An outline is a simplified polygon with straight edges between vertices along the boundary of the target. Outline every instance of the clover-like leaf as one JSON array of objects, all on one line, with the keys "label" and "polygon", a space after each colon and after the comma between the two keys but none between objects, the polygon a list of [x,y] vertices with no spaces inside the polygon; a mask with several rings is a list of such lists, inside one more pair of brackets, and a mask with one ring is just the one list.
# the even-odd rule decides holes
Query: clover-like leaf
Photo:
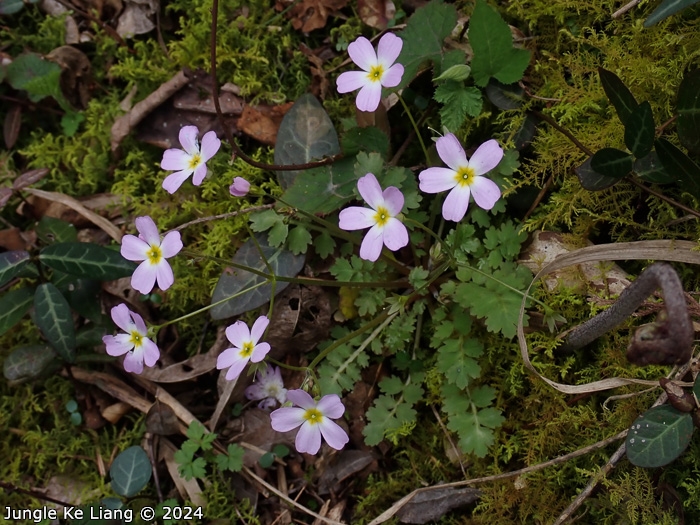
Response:
[{"label": "clover-like leaf", "polygon": [[637,466],[648,468],[659,467],[667,464],[680,456],[690,443],[694,428],[691,415],[666,405],[651,408],[637,418],[630,427],[626,440],[626,448],[627,456],[631,463]]},{"label": "clover-like leaf", "polygon": [[138,493],[147,485],[150,480],[152,472],[151,464],[145,451],[139,446],[132,446],[120,453],[115,459],[110,468],[111,484],[114,491],[121,496],[126,497],[131,497]]}]

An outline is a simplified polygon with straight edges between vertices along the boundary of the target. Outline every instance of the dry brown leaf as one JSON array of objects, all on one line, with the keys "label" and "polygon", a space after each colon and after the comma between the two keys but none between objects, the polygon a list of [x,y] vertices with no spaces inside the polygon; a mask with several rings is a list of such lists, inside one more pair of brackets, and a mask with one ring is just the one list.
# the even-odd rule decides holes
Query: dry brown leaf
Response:
[{"label": "dry brown leaf", "polygon": [[113,424],[117,423],[123,416],[132,411],[133,408],[127,403],[122,402],[118,402],[110,405],[101,411],[101,415],[104,419]]},{"label": "dry brown leaf", "polygon": [[458,488],[436,488],[432,490],[418,493],[397,512],[397,516],[402,523],[419,524],[424,524],[430,521],[438,520],[448,512],[459,507],[475,502],[480,497],[481,493],[478,489],[468,488],[463,488],[459,489]]},{"label": "dry brown leaf", "polygon": [[91,64],[86,54],[71,45],[64,45],[53,50],[45,57],[49,60],[57,64],[61,67],[60,84],[61,91],[64,96],[73,107],[79,110],[85,110],[89,101],[89,88],[91,81]]},{"label": "dry brown leaf", "polygon": [[319,480],[318,491],[319,495],[325,495],[336,489],[338,485],[351,476],[355,476],[364,470],[373,463],[375,463],[374,468],[376,471],[376,461],[373,453],[369,450],[343,450],[338,455],[334,462],[323,470]]},{"label": "dry brown leaf", "polygon": [[303,0],[295,5],[288,14],[287,17],[291,19],[294,29],[303,31],[305,33],[322,28],[326,25],[328,17],[333,15],[348,4],[348,0]]},{"label": "dry brown leaf", "polygon": [[206,506],[206,501],[202,495],[202,490],[196,478],[186,480],[179,474],[178,465],[174,459],[174,455],[177,449],[166,437],[159,440],[158,455],[159,461],[164,460],[169,473],[180,495],[183,500],[188,500],[197,506]]},{"label": "dry brown leaf", "polygon": [[[330,86],[326,71],[323,67],[324,59],[318,55],[319,50],[312,50],[302,42],[300,49],[310,62],[310,70],[312,77],[312,82],[310,90],[313,95],[322,100],[325,100],[329,90]],[[328,50],[327,46],[319,49],[322,52]]]},{"label": "dry brown leaf", "polygon": [[148,412],[146,419],[146,430],[151,433],[163,436],[171,435],[179,433],[180,426],[176,414],[169,405],[156,401]]},{"label": "dry brown leaf", "polygon": [[10,228],[8,229],[0,230],[0,247],[10,251],[17,250],[30,250],[36,240],[36,233],[32,230],[27,232],[23,232],[18,228]]},{"label": "dry brown leaf", "polygon": [[28,171],[22,174],[14,180],[12,189],[16,191],[21,190],[42,179],[49,173],[49,169],[45,168],[41,168]]},{"label": "dry brown leaf", "polygon": [[6,205],[12,195],[13,192],[11,188],[3,187],[1,188],[0,189],[0,209]]},{"label": "dry brown leaf", "polygon": [[3,129],[4,140],[7,150],[12,149],[18,137],[21,125],[22,107],[18,104],[14,104],[9,109],[5,117]]},{"label": "dry brown leaf", "polygon": [[394,4],[391,0],[358,0],[357,5],[358,15],[363,22],[371,27],[381,30],[387,29],[389,21],[393,19],[396,13],[396,8]]},{"label": "dry brown leaf", "polygon": [[142,412],[147,413],[150,408],[152,403],[137,394],[135,390],[122,381],[112,375],[100,372],[84,370],[78,367],[71,367],[71,374],[73,379],[80,382],[93,385],[117,399],[126,403]]},{"label": "dry brown leaf", "polygon": [[155,28],[155,24],[152,18],[159,9],[159,2],[156,0],[124,0],[125,4],[124,9],[119,16],[117,28],[117,33],[124,38],[130,38],[136,35],[144,34],[151,31]]}]

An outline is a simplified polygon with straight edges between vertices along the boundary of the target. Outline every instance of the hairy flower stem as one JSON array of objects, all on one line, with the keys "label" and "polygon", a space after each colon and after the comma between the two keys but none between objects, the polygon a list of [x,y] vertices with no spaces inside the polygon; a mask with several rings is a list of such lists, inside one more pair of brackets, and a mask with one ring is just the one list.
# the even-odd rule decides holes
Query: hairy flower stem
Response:
[{"label": "hairy flower stem", "polygon": [[627,319],[657,287],[662,289],[666,310],[660,314],[656,322],[639,328],[636,332],[627,350],[627,356],[631,363],[640,365],[653,364],[671,365],[687,362],[691,356],[694,331],[687,307],[683,288],[679,278],[673,267],[665,263],[655,263],[642,272],[636,280],[621,293],[617,301],[609,308],[571,331],[568,335],[563,350],[570,351],[578,349],[593,341]]}]

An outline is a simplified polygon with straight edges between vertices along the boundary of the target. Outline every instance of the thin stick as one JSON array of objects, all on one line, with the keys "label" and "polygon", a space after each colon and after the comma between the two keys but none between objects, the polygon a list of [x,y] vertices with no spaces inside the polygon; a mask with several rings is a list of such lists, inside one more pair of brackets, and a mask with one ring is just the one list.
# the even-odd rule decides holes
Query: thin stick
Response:
[{"label": "thin stick", "polygon": [[204,217],[192,220],[168,231],[179,231],[189,226],[201,223],[220,219],[224,219],[247,213],[250,213],[272,208],[276,205],[273,203],[259,206],[246,208],[241,210],[226,213],[213,216]]},{"label": "thin stick", "polygon": [[615,19],[619,17],[637,5],[640,1],[641,0],[631,0],[630,2],[621,8],[616,11],[612,14],[612,18]]}]

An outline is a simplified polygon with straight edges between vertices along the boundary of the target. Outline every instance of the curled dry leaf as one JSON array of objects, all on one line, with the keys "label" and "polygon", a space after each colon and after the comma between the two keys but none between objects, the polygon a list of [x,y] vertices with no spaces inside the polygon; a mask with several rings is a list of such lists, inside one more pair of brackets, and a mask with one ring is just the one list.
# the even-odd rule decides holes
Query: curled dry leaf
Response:
[{"label": "curled dry leaf", "polygon": [[116,424],[123,416],[132,411],[132,407],[128,404],[123,402],[119,402],[110,405],[101,411],[101,415],[104,419],[113,424]]},{"label": "curled dry leaf", "polygon": [[159,9],[159,4],[158,0],[125,0],[125,6],[119,17],[117,28],[117,33],[124,38],[129,38],[138,35],[147,33],[151,31],[155,28],[155,24],[152,18]]},{"label": "curled dry leaf", "polygon": [[358,14],[361,20],[366,24],[376,29],[383,30],[387,28],[389,21],[393,19],[396,13],[396,8],[394,4],[391,0],[358,0],[357,4]]},{"label": "curled dry leaf", "polygon": [[163,436],[178,434],[180,428],[178,419],[172,408],[166,404],[156,400],[146,416],[146,430],[151,433]]},{"label": "curled dry leaf", "polygon": [[[333,15],[348,4],[348,0],[303,0],[295,5],[286,16],[292,20],[292,25],[296,30],[300,30],[305,33],[322,28],[326,25],[328,17]],[[276,8],[281,11],[287,8],[293,2],[287,1],[278,1]]]},{"label": "curled dry leaf", "polygon": [[89,101],[89,87],[91,80],[91,64],[87,56],[81,50],[69,45],[64,45],[53,50],[45,57],[49,60],[57,64],[61,67],[60,84],[61,92],[74,109],[82,110],[86,109]]},{"label": "curled dry leaf", "polygon": [[277,134],[279,127],[283,117],[293,104],[292,102],[277,106],[244,106],[242,113],[238,121],[237,126],[240,131],[260,142],[266,145],[274,146],[276,142]]}]

